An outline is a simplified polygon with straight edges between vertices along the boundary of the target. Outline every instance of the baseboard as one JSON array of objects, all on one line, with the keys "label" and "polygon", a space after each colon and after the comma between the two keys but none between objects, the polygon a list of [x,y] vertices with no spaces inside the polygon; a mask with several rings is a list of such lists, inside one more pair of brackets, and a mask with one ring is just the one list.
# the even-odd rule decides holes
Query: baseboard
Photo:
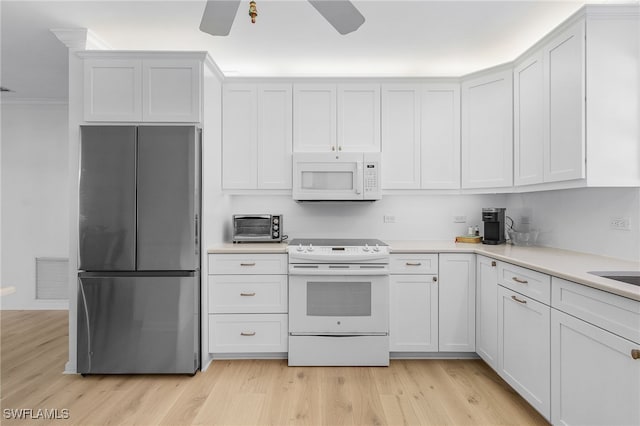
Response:
[{"label": "baseboard", "polygon": [[393,359],[480,359],[476,352],[390,352],[390,358]]}]

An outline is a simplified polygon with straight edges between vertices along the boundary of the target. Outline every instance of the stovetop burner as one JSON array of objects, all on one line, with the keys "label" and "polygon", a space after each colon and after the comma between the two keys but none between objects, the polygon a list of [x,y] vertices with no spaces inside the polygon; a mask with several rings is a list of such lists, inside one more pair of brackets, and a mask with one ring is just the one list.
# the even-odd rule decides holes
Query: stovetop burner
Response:
[{"label": "stovetop burner", "polygon": [[386,242],[376,239],[309,239],[302,238],[298,239],[294,239],[289,242],[289,246],[296,246],[300,245],[307,246],[311,244],[316,247],[358,247],[367,245],[372,246],[387,246]]}]

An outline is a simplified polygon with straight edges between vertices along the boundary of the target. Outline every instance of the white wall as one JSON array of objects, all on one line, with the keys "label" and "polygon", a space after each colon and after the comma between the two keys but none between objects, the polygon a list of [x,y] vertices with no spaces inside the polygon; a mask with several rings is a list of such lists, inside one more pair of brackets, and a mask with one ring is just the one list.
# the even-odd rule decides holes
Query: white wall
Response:
[{"label": "white wall", "polygon": [[[231,197],[230,214],[259,213],[284,214],[284,232],[291,238],[309,237],[318,238],[378,238],[384,240],[454,240],[456,235],[466,234],[468,225],[479,225],[482,230],[481,211],[482,207],[506,207],[507,195],[385,195],[382,200],[374,202],[328,203],[297,203],[291,199],[291,195],[273,196],[259,196],[237,195]],[[463,215],[467,217],[467,223],[453,223],[453,215]],[[396,223],[383,223],[383,215],[395,216]],[[230,216],[227,220],[227,229],[230,225]]]},{"label": "white wall", "polygon": [[[582,188],[509,195],[508,209],[507,213],[518,223],[522,214],[531,216],[531,227],[542,230],[539,239],[540,245],[584,252],[632,260],[640,261],[640,188]],[[609,227],[610,218],[623,217],[630,219],[630,230],[614,230]]]},{"label": "white wall", "polygon": [[16,293],[1,298],[1,309],[67,309],[67,301],[44,301],[35,299],[35,257],[68,257],[69,215],[68,180],[67,104],[15,104],[3,103],[1,123],[2,143],[2,234],[1,238],[2,256],[1,287],[16,286]]}]

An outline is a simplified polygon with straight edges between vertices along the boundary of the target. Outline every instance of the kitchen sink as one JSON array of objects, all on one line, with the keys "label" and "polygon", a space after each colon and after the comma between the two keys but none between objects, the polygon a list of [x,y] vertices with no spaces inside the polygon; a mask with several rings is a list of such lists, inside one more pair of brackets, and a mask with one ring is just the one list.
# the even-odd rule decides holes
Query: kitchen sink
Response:
[{"label": "kitchen sink", "polygon": [[638,286],[640,286],[640,271],[593,271],[588,273],[610,279]]}]

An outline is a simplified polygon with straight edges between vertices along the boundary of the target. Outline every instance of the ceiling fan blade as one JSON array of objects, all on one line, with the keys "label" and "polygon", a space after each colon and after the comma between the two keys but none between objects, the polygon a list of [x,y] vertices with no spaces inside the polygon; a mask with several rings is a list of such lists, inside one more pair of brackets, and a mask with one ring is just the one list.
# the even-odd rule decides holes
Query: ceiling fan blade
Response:
[{"label": "ceiling fan blade", "polygon": [[358,29],[365,21],[364,17],[349,0],[308,0],[317,11],[342,35],[350,33]]},{"label": "ceiling fan blade", "polygon": [[208,0],[204,10],[200,26],[200,30],[209,34],[216,36],[225,36],[229,35],[231,27],[235,18],[238,8],[240,4],[240,0]]}]

